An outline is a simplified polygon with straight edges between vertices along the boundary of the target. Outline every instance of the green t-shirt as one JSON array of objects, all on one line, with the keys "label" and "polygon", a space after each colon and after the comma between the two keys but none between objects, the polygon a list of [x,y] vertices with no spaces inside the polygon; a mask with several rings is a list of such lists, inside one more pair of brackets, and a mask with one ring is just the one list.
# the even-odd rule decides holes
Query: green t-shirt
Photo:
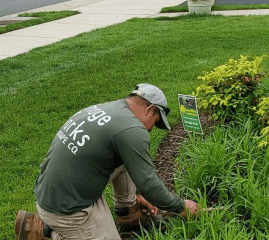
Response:
[{"label": "green t-shirt", "polygon": [[35,189],[38,204],[45,210],[49,212],[63,214],[72,214],[90,206],[100,198],[115,168],[124,165],[138,190],[147,200],[157,207],[163,210],[179,213],[182,211],[184,203],[178,196],[169,192],[155,173],[155,169],[150,157],[149,150],[150,144],[148,131],[135,115],[130,110],[125,100],[120,100],[92,106],[91,106],[80,111],[70,118],[61,128],[55,137],[44,160],[41,165],[41,172],[36,182]]}]

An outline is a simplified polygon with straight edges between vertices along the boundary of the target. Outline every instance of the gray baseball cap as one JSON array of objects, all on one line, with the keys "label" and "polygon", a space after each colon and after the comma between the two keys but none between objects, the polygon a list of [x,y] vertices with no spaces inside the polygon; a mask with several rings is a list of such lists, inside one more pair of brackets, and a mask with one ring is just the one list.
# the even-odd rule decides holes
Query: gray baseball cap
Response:
[{"label": "gray baseball cap", "polygon": [[170,126],[166,117],[169,114],[170,110],[167,106],[167,100],[163,92],[157,87],[153,85],[144,83],[142,84],[138,84],[132,92],[132,93],[137,95],[145,99],[151,103],[152,104],[157,106],[159,110],[161,117],[160,121],[155,124],[156,127],[162,129],[167,129],[171,130]]}]

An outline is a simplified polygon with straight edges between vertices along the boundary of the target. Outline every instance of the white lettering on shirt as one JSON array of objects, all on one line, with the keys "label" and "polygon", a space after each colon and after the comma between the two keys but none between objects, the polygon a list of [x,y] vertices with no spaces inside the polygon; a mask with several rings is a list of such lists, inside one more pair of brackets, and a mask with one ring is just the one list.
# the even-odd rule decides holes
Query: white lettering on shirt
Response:
[{"label": "white lettering on shirt", "polygon": [[63,143],[64,145],[68,139],[68,137],[60,130],[57,134],[57,135],[59,138]]},{"label": "white lettering on shirt", "polygon": [[73,135],[73,139],[75,142],[78,133],[82,133],[83,131],[81,128],[79,131],[79,129],[85,122],[86,121],[82,121],[70,134],[69,136],[72,137]]},{"label": "white lettering on shirt", "polygon": [[100,126],[102,126],[109,122],[111,120],[111,116],[107,115],[107,113],[103,110],[95,105],[84,109],[84,111],[90,116],[86,119],[90,122],[92,122],[98,119],[97,124]]},{"label": "white lettering on shirt", "polygon": [[80,146],[84,146],[85,142],[85,140],[90,140],[90,137],[87,135],[83,135],[81,141],[82,142],[77,141],[77,145]]},{"label": "white lettering on shirt", "polygon": [[[58,138],[62,141],[63,144],[66,144],[69,139],[69,144],[68,142],[67,147],[75,156],[79,150],[79,148],[84,146],[88,140],[89,141],[91,139],[89,135],[85,134],[83,134],[84,130],[80,128],[87,122],[85,120],[80,122],[74,120],[73,117],[74,117],[79,114],[83,111],[79,111],[68,120],[64,125],[62,129],[57,134]],[[103,110],[95,105],[84,109],[84,110],[89,116],[88,115],[87,120],[90,124],[91,123],[96,121],[99,126],[103,126],[111,120],[111,116],[110,116]]]},{"label": "white lettering on shirt", "polygon": [[98,121],[98,125],[101,126],[102,126],[107,123],[111,120],[111,118],[108,114],[107,116],[105,116],[99,119]]}]

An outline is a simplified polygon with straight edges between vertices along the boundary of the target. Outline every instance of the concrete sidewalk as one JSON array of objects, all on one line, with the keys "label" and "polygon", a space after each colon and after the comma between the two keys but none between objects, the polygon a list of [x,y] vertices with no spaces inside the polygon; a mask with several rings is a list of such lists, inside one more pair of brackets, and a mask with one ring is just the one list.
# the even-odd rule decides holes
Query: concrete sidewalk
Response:
[{"label": "concrete sidewalk", "polygon": [[164,7],[177,5],[185,0],[152,0],[148,1],[140,0],[74,0],[63,3],[60,3],[55,5],[32,10],[33,12],[40,11],[76,10],[82,13],[66,18],[14,31],[0,35],[0,59],[3,59],[27,52],[32,49],[38,47],[57,42],[63,39],[71,37],[84,32],[88,32],[98,28],[102,28],[111,25],[119,23],[135,17],[148,17],[158,13]]},{"label": "concrete sidewalk", "polygon": [[[158,14],[163,7],[179,5],[186,0],[152,0],[148,1],[142,0],[73,0],[66,2],[31,10],[31,12],[44,11],[76,10],[82,13],[66,18],[14,31],[0,35],[0,59],[3,59],[27,52],[32,49],[38,47],[54,43],[63,39],[75,36],[81,33],[91,31],[95,29],[104,27],[122,22],[135,17],[142,18],[148,17],[171,16],[176,16],[189,13]],[[269,14],[269,9],[267,10],[249,10],[213,12],[213,14],[234,15],[254,15]],[[16,15],[5,16],[9,19],[16,16]]]},{"label": "concrete sidewalk", "polygon": [[[212,14],[215,15],[232,16],[240,16],[261,15],[269,15],[269,9],[254,9],[252,10],[230,10],[216,11],[212,11]],[[160,17],[176,17],[182,15],[186,15],[190,13],[186,12],[183,12],[179,13],[180,12],[176,13],[162,13],[156,14],[150,17],[155,17],[153,18]]]}]

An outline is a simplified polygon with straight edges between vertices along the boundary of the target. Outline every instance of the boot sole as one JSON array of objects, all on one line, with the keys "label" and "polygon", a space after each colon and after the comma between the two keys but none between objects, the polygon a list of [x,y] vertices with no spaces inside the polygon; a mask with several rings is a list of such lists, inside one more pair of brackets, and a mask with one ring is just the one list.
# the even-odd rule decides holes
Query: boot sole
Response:
[{"label": "boot sole", "polygon": [[27,240],[27,234],[24,230],[24,226],[26,225],[26,220],[27,212],[22,210],[20,210],[17,215],[16,219],[15,230],[17,236],[16,239],[19,240]]}]

